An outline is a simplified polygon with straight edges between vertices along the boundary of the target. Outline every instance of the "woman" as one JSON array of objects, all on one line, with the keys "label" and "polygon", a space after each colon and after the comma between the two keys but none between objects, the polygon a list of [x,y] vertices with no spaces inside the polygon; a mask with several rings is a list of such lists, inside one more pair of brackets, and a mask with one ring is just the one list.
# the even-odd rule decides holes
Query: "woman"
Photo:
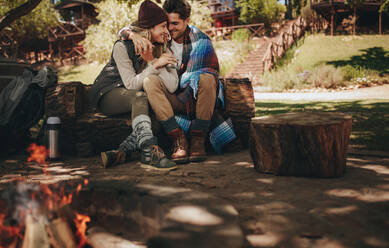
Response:
[{"label": "woman", "polygon": [[166,66],[170,64],[175,64],[177,61],[170,52],[164,52],[165,44],[169,35],[167,28],[167,15],[159,6],[149,0],[146,0],[141,4],[138,15],[138,21],[133,24],[131,28],[134,31],[150,40],[154,45],[153,50],[141,51],[139,56],[136,53],[132,41],[123,40],[119,40],[115,42],[110,60],[100,73],[89,91],[89,95],[92,106],[104,114],[109,115],[131,112],[132,125],[133,131],[120,145],[118,149],[104,152],[101,153],[102,161],[104,167],[125,162],[136,149],[140,149],[142,166],[162,170],[170,170],[176,168],[176,164],[168,159],[161,148],[157,144],[157,139],[153,134],[151,128],[151,122],[148,111],[149,108],[146,94],[142,91],[143,83],[152,80],[157,80],[165,84],[167,89],[172,92],[176,90],[178,83],[178,79],[176,70],[167,70]]}]

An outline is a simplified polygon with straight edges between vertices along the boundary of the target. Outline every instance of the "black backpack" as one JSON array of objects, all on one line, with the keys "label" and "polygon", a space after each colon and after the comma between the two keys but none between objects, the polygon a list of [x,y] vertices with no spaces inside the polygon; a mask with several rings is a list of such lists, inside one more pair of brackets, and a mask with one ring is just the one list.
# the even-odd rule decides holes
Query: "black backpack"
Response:
[{"label": "black backpack", "polygon": [[13,148],[21,143],[26,142],[28,139],[29,129],[36,124],[44,116],[45,98],[46,88],[55,85],[58,79],[56,71],[49,67],[45,67],[38,71],[33,70],[28,68],[23,72],[23,76],[19,76],[12,80],[0,93],[0,153],[5,153],[9,148]]}]

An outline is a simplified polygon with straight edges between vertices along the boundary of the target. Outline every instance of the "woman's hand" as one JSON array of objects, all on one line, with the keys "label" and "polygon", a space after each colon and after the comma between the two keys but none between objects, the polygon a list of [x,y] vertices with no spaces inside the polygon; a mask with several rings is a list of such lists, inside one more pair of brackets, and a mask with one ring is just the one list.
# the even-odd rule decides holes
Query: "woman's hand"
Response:
[{"label": "woman's hand", "polygon": [[177,64],[178,61],[177,60],[171,53],[163,53],[158,59],[151,63],[157,69],[165,66],[169,64],[173,64],[173,65]]},{"label": "woman's hand", "polygon": [[141,54],[149,50],[152,50],[154,46],[153,45],[149,40],[134,32],[130,32],[128,38],[133,41],[135,48],[136,55],[137,54]]}]

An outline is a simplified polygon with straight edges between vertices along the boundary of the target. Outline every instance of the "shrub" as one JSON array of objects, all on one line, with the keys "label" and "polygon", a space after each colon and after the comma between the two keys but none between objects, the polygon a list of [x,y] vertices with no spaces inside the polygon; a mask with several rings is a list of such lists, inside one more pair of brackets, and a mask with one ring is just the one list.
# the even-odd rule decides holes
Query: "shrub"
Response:
[{"label": "shrub", "polygon": [[264,23],[266,28],[271,28],[271,24],[279,21],[283,20],[284,14],[286,11],[286,7],[280,3],[276,0],[236,0],[236,5],[240,10],[240,15],[239,19],[244,23]]},{"label": "shrub", "polygon": [[351,81],[356,78],[362,78],[366,76],[366,71],[364,68],[358,67],[357,68],[350,65],[345,65],[347,66],[341,67],[342,73],[343,71],[343,76],[344,80],[349,81]]},{"label": "shrub", "polygon": [[234,30],[232,34],[232,40],[235,41],[239,42],[243,42],[249,39],[249,38],[251,34],[249,30],[247,29],[236,29],[238,30]]},{"label": "shrub", "polygon": [[332,88],[336,88],[340,86],[345,86],[345,82],[343,80],[343,74],[340,68],[334,68],[336,67],[329,65],[320,65],[313,70],[311,74],[307,80],[310,83],[315,87]]},{"label": "shrub", "polygon": [[281,70],[276,70],[268,72],[266,72],[263,76],[263,85],[272,89],[272,91],[282,91],[294,88],[301,88],[305,83],[305,82],[299,79],[295,73],[291,72],[286,69],[279,69]]}]

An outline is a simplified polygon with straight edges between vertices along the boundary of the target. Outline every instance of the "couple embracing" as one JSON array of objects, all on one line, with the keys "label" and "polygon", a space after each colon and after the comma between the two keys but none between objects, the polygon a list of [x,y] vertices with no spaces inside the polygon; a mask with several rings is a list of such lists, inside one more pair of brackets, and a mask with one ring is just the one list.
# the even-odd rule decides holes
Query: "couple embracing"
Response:
[{"label": "couple embracing", "polygon": [[[124,162],[129,159],[134,151],[140,150],[142,166],[160,170],[170,170],[176,168],[176,163],[198,162],[206,159],[205,142],[210,130],[212,120],[213,133],[211,142],[215,148],[220,147],[235,138],[231,125],[226,123],[215,117],[215,109],[224,105],[222,86],[218,79],[219,66],[216,54],[209,38],[197,28],[189,25],[191,8],[188,2],[184,0],[164,0],[163,9],[150,0],[145,0],[140,7],[137,21],[128,28],[121,31],[122,39],[115,42],[110,60],[100,73],[89,91],[91,103],[98,110],[107,115],[112,115],[131,112],[133,132],[120,144],[118,149],[101,153],[102,162],[105,167]],[[158,143],[151,129],[151,120],[149,114],[149,105],[166,133],[173,143],[173,151],[169,159]]]}]

